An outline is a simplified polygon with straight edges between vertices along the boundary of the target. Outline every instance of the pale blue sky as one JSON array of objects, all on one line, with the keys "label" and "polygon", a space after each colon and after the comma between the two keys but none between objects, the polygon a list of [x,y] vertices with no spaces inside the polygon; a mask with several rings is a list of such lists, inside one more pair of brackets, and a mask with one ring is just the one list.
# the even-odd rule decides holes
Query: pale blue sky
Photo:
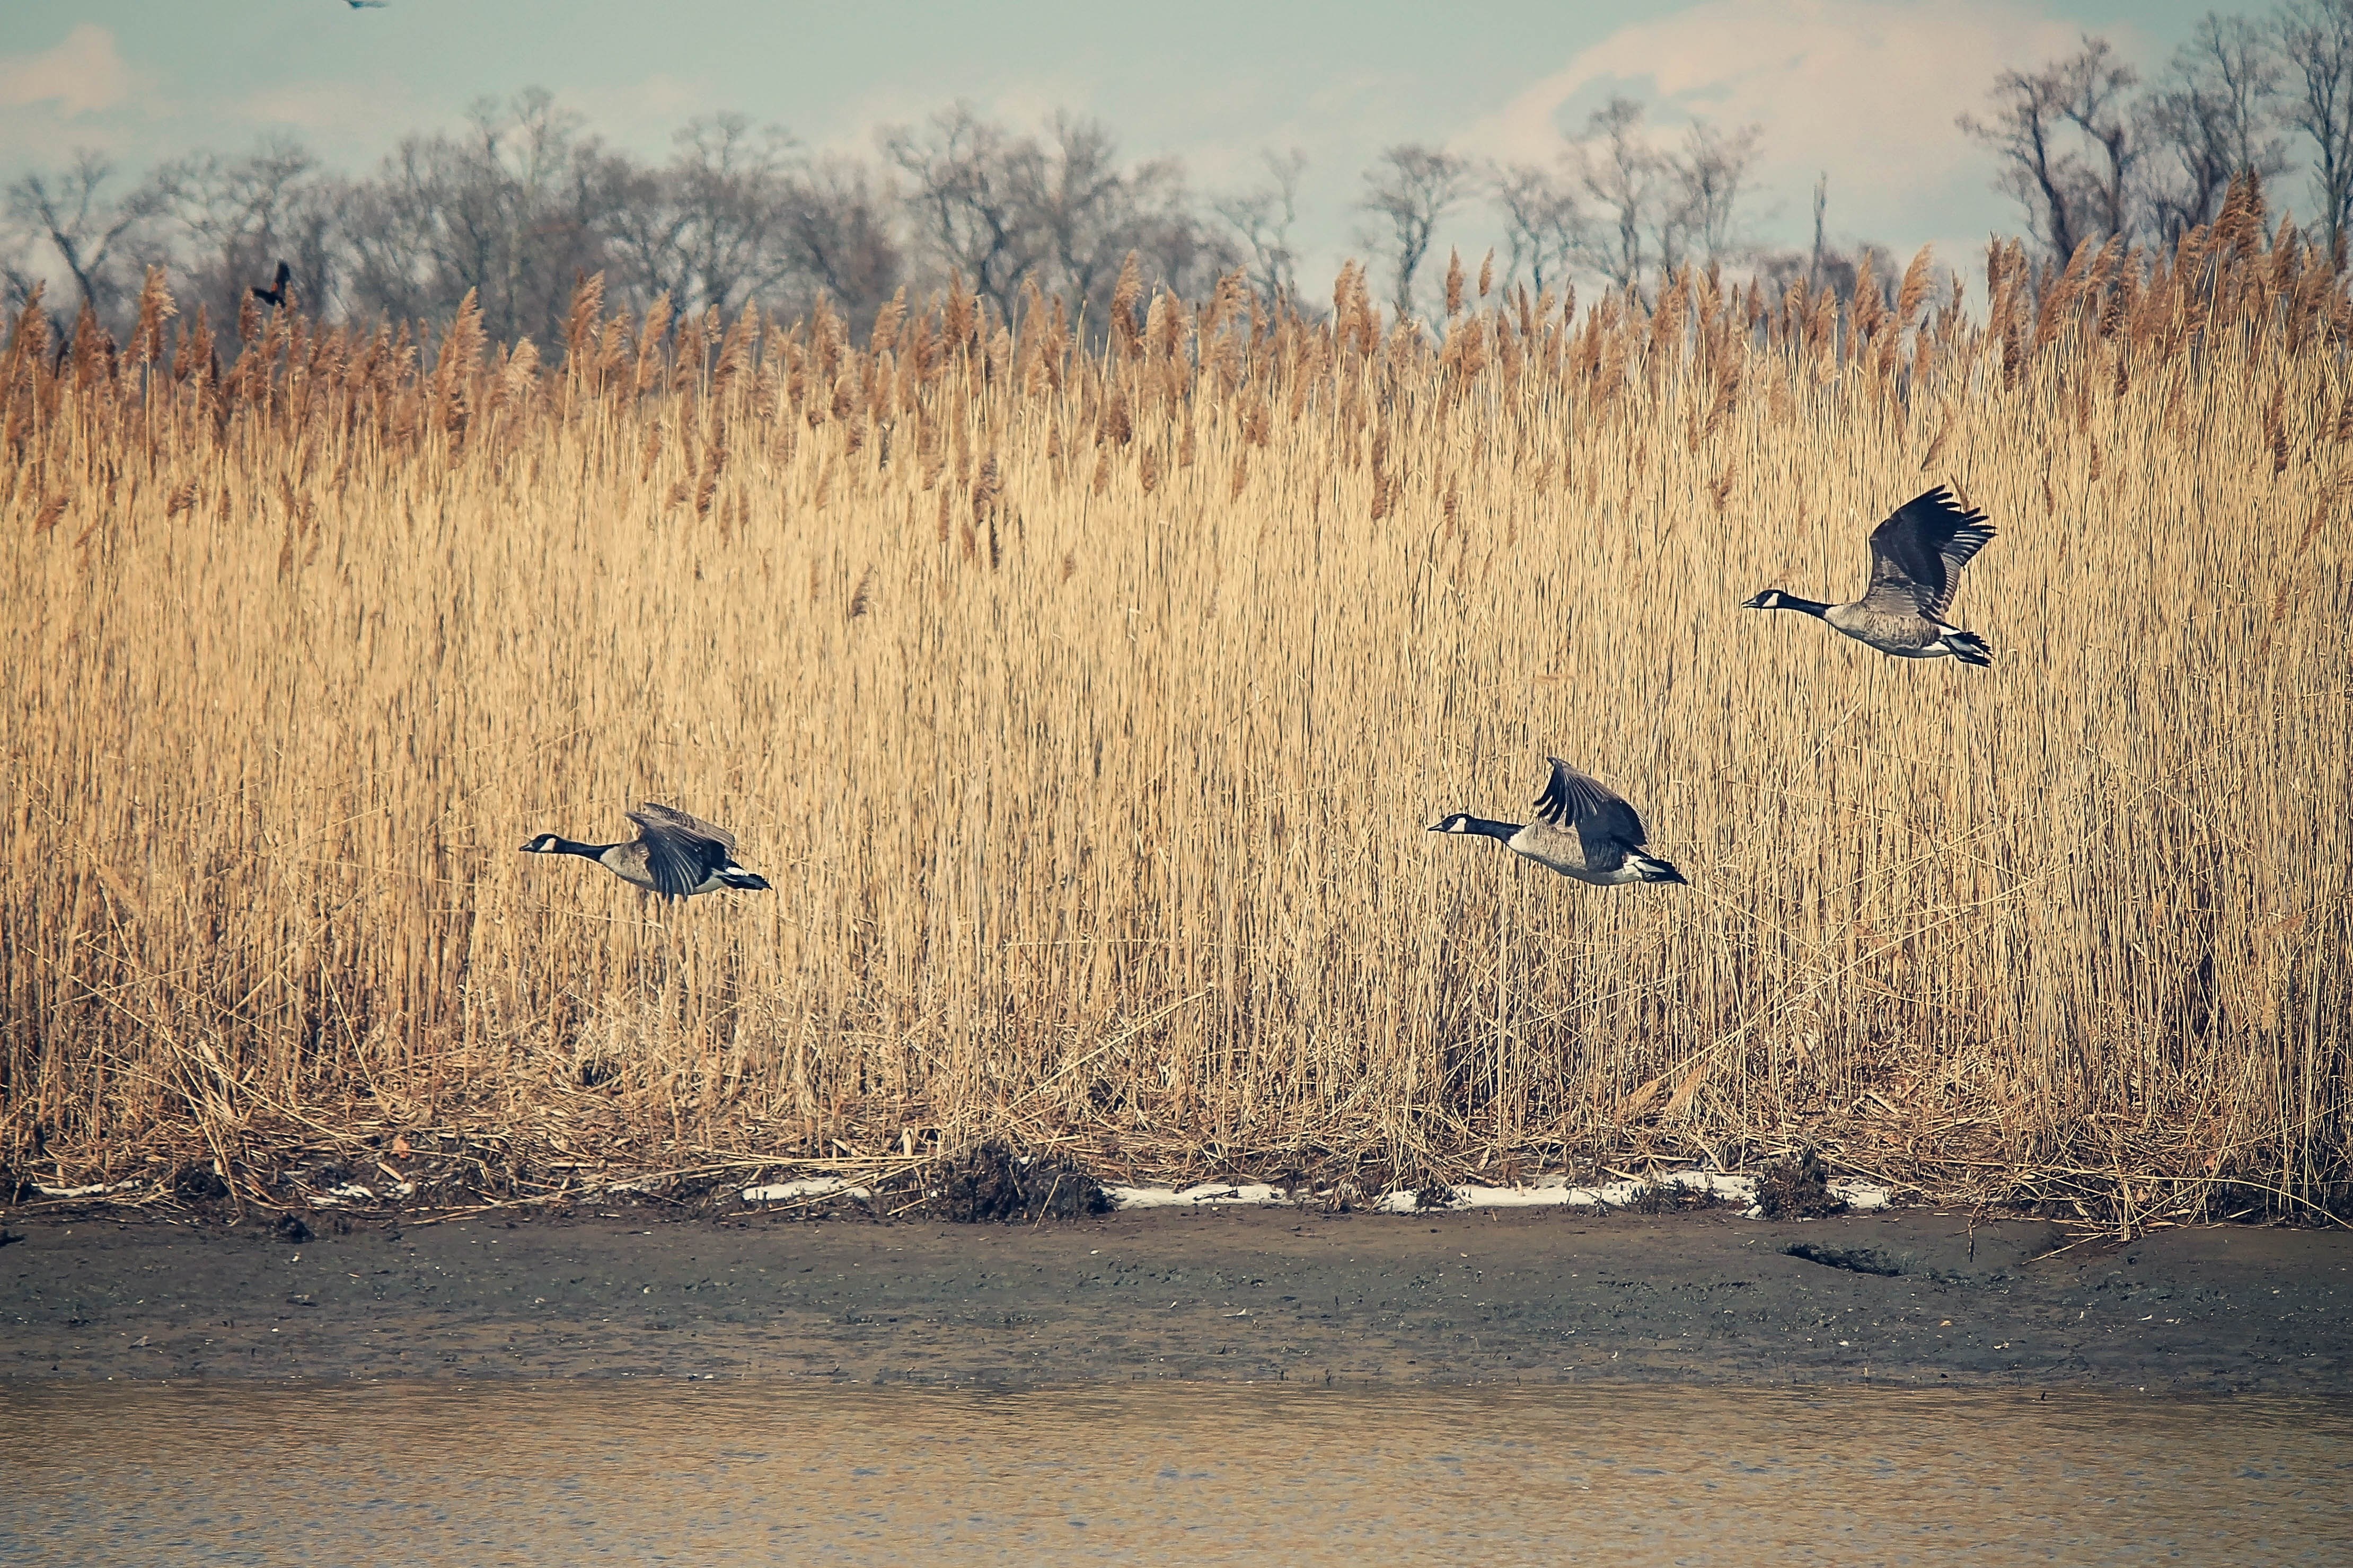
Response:
[{"label": "pale blue sky", "polygon": [[[1814,172],[1829,171],[1833,233],[1910,248],[1926,241],[1966,267],[1989,229],[2018,226],[2008,204],[1989,188],[1989,161],[1952,125],[2005,65],[2032,66],[2099,30],[2144,68],[2159,66],[2206,5],[2032,0],[1968,5],[1903,0],[1699,0],[1612,5],[1496,0],[1471,10],[1422,4],[1206,3],[1128,10],[1094,4],[924,5],[884,0],[852,5],[690,0],[654,5],[605,0],[397,0],[360,11],[335,0],[93,0],[41,5],[0,7],[0,180],[95,145],[133,170],[196,146],[239,151],[272,131],[298,134],[338,167],[364,170],[409,132],[453,125],[472,100],[543,85],[613,143],[655,157],[689,117],[731,109],[787,128],[806,143],[872,154],[876,125],[913,121],[960,96],[1003,118],[1031,124],[1060,106],[1102,118],[1130,156],[1179,155],[1197,191],[1217,195],[1255,183],[1260,149],[1299,147],[1310,157],[1300,237],[1311,287],[1353,249],[1358,174],[1383,144],[1416,139],[1497,158],[1541,156],[1613,89],[1651,100],[1667,126],[1690,113],[1765,128],[1749,224],[1760,238],[1794,245],[1805,235]],[[1470,210],[1441,240],[1474,251],[1493,239],[1486,213]]]}]

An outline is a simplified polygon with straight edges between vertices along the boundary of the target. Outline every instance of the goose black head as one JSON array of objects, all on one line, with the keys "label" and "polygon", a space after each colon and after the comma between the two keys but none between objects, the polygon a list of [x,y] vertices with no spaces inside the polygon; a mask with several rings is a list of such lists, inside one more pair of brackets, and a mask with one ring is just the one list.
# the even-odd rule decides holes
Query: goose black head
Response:
[{"label": "goose black head", "polygon": [[1428,826],[1428,831],[1461,834],[1470,831],[1472,819],[1467,813],[1454,813]]},{"label": "goose black head", "polygon": [[1781,607],[1785,595],[1782,590],[1774,588],[1762,591],[1742,604],[1742,608],[1767,610]]},{"label": "goose black head", "polygon": [[541,853],[557,853],[560,842],[559,837],[551,833],[541,835],[521,846],[522,852]]}]

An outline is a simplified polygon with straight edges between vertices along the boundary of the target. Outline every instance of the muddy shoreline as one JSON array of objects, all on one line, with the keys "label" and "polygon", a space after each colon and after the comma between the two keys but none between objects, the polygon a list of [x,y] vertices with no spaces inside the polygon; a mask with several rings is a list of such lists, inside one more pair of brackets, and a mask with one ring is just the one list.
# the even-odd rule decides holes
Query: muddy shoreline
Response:
[{"label": "muddy shoreline", "polygon": [[2230,1226],[2162,1230],[2128,1244],[2067,1242],[2053,1225],[1911,1210],[1808,1221],[1746,1220],[1721,1210],[1673,1215],[1475,1212],[1399,1216],[1268,1208],[1141,1213],[1006,1226],[743,1215],[716,1221],[622,1215],[358,1222],[293,1243],[258,1223],[233,1226],[116,1215],[14,1216],[0,1249],[0,1379],[754,1377],[1009,1385],[1142,1378],[1462,1383],[1605,1379],[1753,1385],[1836,1383],[2353,1394],[2353,1232]]}]

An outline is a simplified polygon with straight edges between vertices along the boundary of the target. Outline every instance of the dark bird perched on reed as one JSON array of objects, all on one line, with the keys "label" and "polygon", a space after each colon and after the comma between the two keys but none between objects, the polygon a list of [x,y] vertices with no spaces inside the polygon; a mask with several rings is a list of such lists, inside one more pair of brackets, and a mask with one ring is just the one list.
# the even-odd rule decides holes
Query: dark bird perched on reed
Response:
[{"label": "dark bird perched on reed", "polygon": [[1671,864],[1641,852],[1648,838],[1640,816],[1621,796],[1554,756],[1546,785],[1535,801],[1535,820],[1525,825],[1482,818],[1465,813],[1454,813],[1430,826],[1429,831],[1493,837],[1515,853],[1566,876],[1598,887],[1642,882],[1685,884],[1687,879]]},{"label": "dark bird perched on reed", "polygon": [[734,862],[735,839],[730,833],[689,814],[649,801],[626,816],[641,828],[637,839],[609,844],[581,843],[550,833],[536,837],[521,847],[524,853],[575,855],[596,861],[627,882],[666,899],[680,899],[721,889],[765,890],[770,883]]},{"label": "dark bird perched on reed", "polygon": [[1816,616],[1845,635],[1892,656],[1916,659],[1952,656],[1969,666],[1989,666],[1993,654],[1979,637],[1946,622],[1963,567],[1996,535],[1982,511],[1966,510],[1941,486],[1912,500],[1879,524],[1870,535],[1871,574],[1865,595],[1854,602],[1832,605],[1791,595],[1778,588],[1767,589],[1745,602],[1743,608],[1794,610]]},{"label": "dark bird perched on reed", "polygon": [[274,283],[271,287],[252,286],[251,294],[270,307],[283,307],[288,301],[288,287],[291,277],[290,266],[281,259],[277,265]]}]

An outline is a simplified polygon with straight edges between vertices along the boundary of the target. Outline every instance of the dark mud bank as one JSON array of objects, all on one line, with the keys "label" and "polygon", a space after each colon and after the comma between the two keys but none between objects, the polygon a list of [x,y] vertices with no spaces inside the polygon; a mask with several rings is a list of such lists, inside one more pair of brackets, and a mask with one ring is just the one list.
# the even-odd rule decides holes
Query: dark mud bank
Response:
[{"label": "dark mud bank", "polygon": [[1749,1221],[1714,1212],[1659,1216],[1477,1213],[1399,1217],[1263,1209],[1106,1215],[1014,1226],[807,1222],[755,1215],[717,1223],[630,1217],[357,1224],[297,1239],[267,1224],[189,1226],[117,1217],[20,1218],[0,1257],[0,1378],[754,1376],[1010,1384],[1145,1377],[1464,1382],[1605,1378],[1748,1384],[1840,1382],[2353,1394],[2353,1233],[2233,1227],[2162,1231],[2134,1243],[2076,1245],[2041,1222],[1978,1226],[1923,1211],[1806,1221]]}]

